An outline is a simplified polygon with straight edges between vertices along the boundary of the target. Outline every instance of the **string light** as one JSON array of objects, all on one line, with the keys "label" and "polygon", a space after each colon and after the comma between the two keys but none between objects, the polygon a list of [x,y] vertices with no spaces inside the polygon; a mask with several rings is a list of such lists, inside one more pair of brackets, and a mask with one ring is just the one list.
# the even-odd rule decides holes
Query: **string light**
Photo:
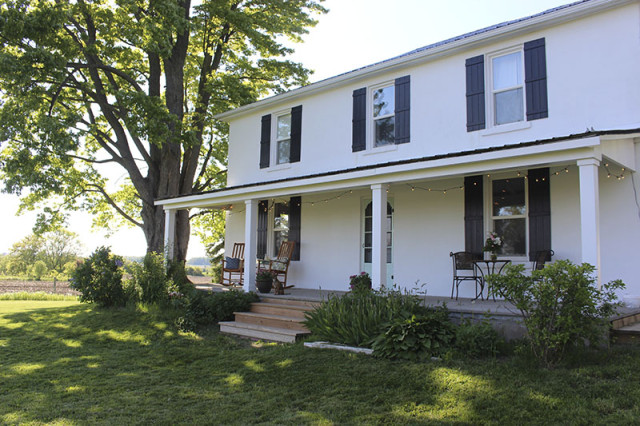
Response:
[{"label": "string light", "polygon": [[[445,195],[450,191],[458,189],[462,190],[466,189],[464,185],[444,188],[424,187],[414,184],[406,183],[413,193],[417,189],[429,192],[438,192]],[[297,205],[299,207],[303,204],[307,204],[314,207],[316,203],[322,203],[326,204],[334,200],[338,200],[347,195],[353,194],[353,190],[347,190],[335,196],[319,200],[298,202]],[[611,172],[609,163],[605,163],[604,167],[607,173],[607,178],[615,177],[618,181],[625,179],[626,174],[631,173],[625,168],[621,166],[619,175]],[[269,204],[263,211],[265,212],[272,211],[279,202],[285,205],[289,205],[289,200],[278,200],[272,197]],[[566,173],[570,172],[569,168],[565,166],[553,171],[550,170],[549,176],[559,176],[562,172]],[[230,212],[231,214],[240,213],[244,213],[244,209],[240,210],[234,209],[233,205],[222,207],[222,210]],[[516,175],[527,180],[529,176],[521,171],[516,171]],[[534,178],[536,183],[547,181],[547,177]],[[473,186],[477,186],[479,182],[473,182]],[[491,178],[491,174],[486,174],[487,178]],[[385,190],[389,194],[389,187]]]}]

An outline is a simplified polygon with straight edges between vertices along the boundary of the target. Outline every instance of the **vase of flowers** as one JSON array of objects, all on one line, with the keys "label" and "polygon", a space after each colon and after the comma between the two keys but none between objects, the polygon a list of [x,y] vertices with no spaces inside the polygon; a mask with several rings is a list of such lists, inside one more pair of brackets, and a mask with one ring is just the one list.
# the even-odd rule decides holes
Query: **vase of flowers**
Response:
[{"label": "vase of flowers", "polygon": [[498,252],[504,243],[502,239],[496,232],[492,231],[488,233],[488,236],[485,242],[485,246],[483,247],[483,251],[490,253],[491,260],[496,260]]}]

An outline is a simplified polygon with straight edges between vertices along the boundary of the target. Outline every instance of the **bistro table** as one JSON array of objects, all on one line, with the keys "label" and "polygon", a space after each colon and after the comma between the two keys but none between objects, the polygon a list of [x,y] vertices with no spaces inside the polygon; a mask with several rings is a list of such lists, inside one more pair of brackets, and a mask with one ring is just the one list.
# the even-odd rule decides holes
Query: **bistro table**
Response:
[{"label": "bistro table", "polygon": [[[474,260],[473,263],[477,268],[480,272],[481,278],[481,288],[479,296],[477,294],[475,298],[482,297],[484,301],[483,295],[485,283],[485,277],[492,274],[501,274],[502,270],[507,264],[511,263],[511,260],[490,259],[486,260],[482,259],[480,260]],[[487,300],[489,297],[489,289],[487,286]],[[495,302],[495,293],[493,296]]]}]

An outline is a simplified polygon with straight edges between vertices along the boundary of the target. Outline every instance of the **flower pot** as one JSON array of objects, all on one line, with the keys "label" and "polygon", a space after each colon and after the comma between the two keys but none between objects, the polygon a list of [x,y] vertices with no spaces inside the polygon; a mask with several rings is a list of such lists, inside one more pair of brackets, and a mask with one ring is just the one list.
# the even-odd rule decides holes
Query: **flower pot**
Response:
[{"label": "flower pot", "polygon": [[260,293],[270,293],[272,286],[272,280],[270,279],[268,280],[256,280],[256,287]]},{"label": "flower pot", "polygon": [[497,253],[491,253],[490,255],[490,259],[494,261],[497,260]]}]

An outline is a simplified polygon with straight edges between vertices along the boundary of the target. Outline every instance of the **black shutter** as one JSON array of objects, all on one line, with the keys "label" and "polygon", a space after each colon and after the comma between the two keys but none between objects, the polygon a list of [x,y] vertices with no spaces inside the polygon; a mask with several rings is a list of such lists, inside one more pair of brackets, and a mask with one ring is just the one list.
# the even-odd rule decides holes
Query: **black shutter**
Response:
[{"label": "black shutter", "polygon": [[395,144],[401,144],[410,142],[410,76],[404,76],[395,80]]},{"label": "black shutter", "polygon": [[290,163],[298,162],[300,161],[301,145],[301,134],[302,112],[302,105],[291,108],[291,130],[290,153]]},{"label": "black shutter", "polygon": [[258,205],[258,214],[257,237],[257,259],[264,259],[267,249],[268,216],[268,200],[261,200]]},{"label": "black shutter", "polygon": [[485,106],[484,83],[484,56],[480,55],[466,60],[466,88],[467,110],[467,132],[480,130],[485,128]]},{"label": "black shutter", "polygon": [[483,176],[473,176],[465,177],[464,183],[465,217],[464,215],[465,227],[465,251],[472,253],[474,257],[481,258],[484,245],[483,214]]},{"label": "black shutter", "polygon": [[352,152],[362,151],[366,149],[366,88],[362,88],[353,91],[353,108],[352,131]]},{"label": "black shutter", "polygon": [[528,170],[529,211],[529,259],[533,261],[537,251],[546,250],[551,250],[551,223],[549,169],[547,168]]},{"label": "black shutter", "polygon": [[261,126],[260,154],[260,168],[265,168],[269,167],[270,161],[270,147],[271,125],[271,115],[266,115],[262,117]]},{"label": "black shutter", "polygon": [[289,205],[289,228],[288,241],[295,241],[294,251],[292,256],[292,260],[300,260],[300,248],[301,226],[301,196],[291,197]]},{"label": "black shutter", "polygon": [[548,117],[547,86],[546,64],[545,39],[541,38],[524,44],[525,76],[526,103],[527,119],[529,121]]}]

